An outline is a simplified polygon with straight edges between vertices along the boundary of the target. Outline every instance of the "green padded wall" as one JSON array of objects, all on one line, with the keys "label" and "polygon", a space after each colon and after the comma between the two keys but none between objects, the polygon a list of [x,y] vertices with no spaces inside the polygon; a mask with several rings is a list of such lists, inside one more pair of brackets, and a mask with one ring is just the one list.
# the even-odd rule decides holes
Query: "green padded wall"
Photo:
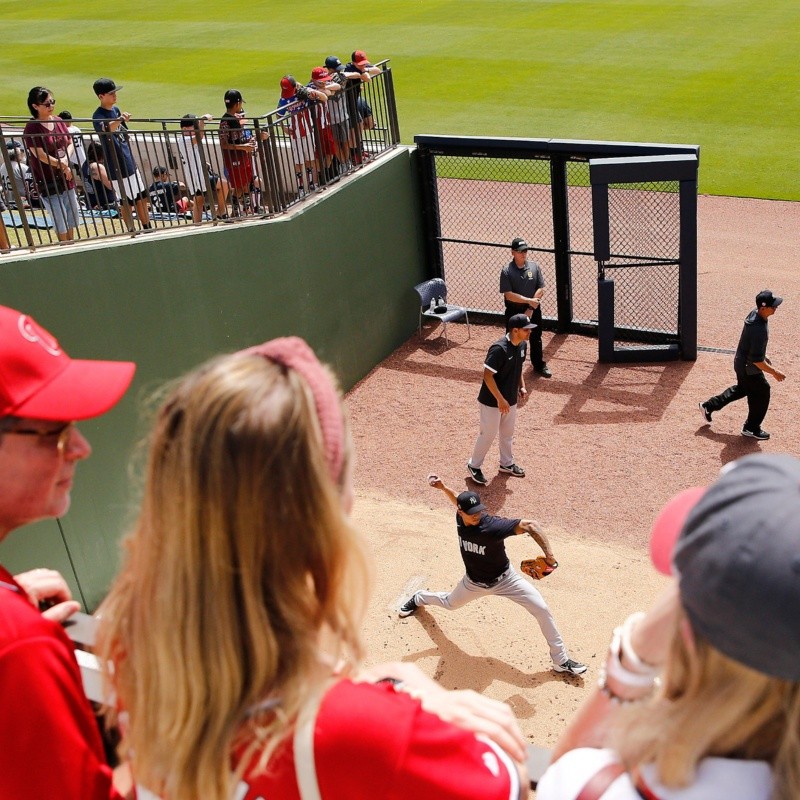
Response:
[{"label": "green padded wall", "polygon": [[118,542],[132,516],[136,495],[130,464],[134,445],[145,435],[144,400],[167,379],[174,378],[215,353],[238,349],[278,335],[302,335],[335,370],[347,390],[416,330],[419,300],[411,287],[426,277],[413,151],[402,148],[382,158],[373,167],[305,204],[291,216],[257,223],[139,237],[135,240],[68,247],[30,256],[0,255],[0,302],[30,314],[54,334],[72,357],[132,360],[139,364],[133,386],[121,403],[107,415],[80,425],[95,449],[90,459],[79,466],[71,512],[61,520],[66,548],[55,521],[42,522],[13,533],[0,546],[0,560],[13,572],[37,566],[53,566],[69,577],[74,592],[82,592],[89,610],[97,605],[118,565]]}]

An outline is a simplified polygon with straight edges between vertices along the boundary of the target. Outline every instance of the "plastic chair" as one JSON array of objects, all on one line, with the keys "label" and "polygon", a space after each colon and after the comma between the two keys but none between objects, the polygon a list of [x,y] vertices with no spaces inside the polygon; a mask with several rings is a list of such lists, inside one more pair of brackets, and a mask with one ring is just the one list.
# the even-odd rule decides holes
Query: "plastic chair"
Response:
[{"label": "plastic chair", "polygon": [[[450,304],[447,304],[447,287],[444,280],[440,278],[434,278],[418,284],[414,288],[420,299],[420,311],[418,329],[419,336],[422,337],[422,318],[434,319],[443,323],[446,346],[449,346],[447,327],[448,323],[464,317],[468,327],[468,339],[471,338],[471,332],[467,309],[463,307]],[[440,297],[444,303],[444,311],[440,306],[440,312],[430,311],[431,301],[436,302]]]}]

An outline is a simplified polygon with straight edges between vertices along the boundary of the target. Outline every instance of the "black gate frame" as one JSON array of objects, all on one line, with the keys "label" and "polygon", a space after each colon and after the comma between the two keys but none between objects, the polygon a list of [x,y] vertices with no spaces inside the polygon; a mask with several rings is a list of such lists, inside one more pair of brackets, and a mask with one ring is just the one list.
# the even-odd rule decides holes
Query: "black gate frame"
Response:
[{"label": "black gate frame", "polygon": [[[688,202],[681,201],[681,254],[694,263],[694,277],[680,282],[684,288],[691,284],[694,300],[694,324],[691,324],[691,309],[686,305],[690,297],[681,297],[680,307],[683,314],[678,332],[678,357],[692,359],[696,357],[696,178],[700,146],[582,140],[465,137],[421,134],[414,137],[418,157],[428,273],[432,276],[445,278],[443,242],[452,241],[443,237],[440,218],[435,156],[549,160],[550,176],[557,314],[555,319],[543,319],[543,327],[559,332],[599,336],[599,321],[575,320],[573,314],[568,193],[567,166],[568,162],[584,162],[600,164],[607,159],[631,159],[664,156],[684,156],[693,158],[695,166],[695,197],[693,215]],[[655,348],[642,348],[636,356],[637,360],[661,359],[663,355]],[[491,242],[474,242],[506,248],[508,243]],[[684,233],[684,226],[694,227],[694,244],[689,233]],[[595,253],[579,253],[588,256],[596,257]],[[601,299],[598,294],[598,318]]]},{"label": "black gate frame", "polygon": [[[697,188],[698,158],[692,154],[590,160],[590,181],[592,189],[592,206],[594,257],[598,264],[598,319],[599,361],[606,362],[659,361],[676,359],[697,360]],[[615,264],[610,260],[617,255],[611,252],[609,184],[633,184],[674,180],[679,183],[680,228],[678,258],[672,262],[664,260],[660,264],[677,263],[679,269],[677,337],[675,342],[656,345],[615,347],[615,340],[619,337],[636,341],[638,332],[632,329],[616,327],[614,317],[614,281],[606,277],[605,270],[616,267],[625,268],[626,264]]]}]

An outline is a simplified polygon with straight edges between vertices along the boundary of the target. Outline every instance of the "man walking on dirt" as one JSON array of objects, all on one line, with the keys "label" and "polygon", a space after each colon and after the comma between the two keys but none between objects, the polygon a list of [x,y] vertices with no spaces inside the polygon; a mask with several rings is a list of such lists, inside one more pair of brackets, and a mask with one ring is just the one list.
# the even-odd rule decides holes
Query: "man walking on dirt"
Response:
[{"label": "man walking on dirt", "polygon": [[764,373],[770,374],[780,383],[786,378],[785,374],[773,367],[766,355],[768,340],[768,320],[783,301],[783,297],[775,296],[771,290],[762,290],[756,297],[756,308],[750,312],[745,321],[734,359],[734,368],[738,382],[721,393],[698,405],[706,423],[712,423],[712,414],[734,401],[747,397],[749,413],[741,432],[744,436],[767,441],[771,435],[760,427],[769,407],[771,389]]}]

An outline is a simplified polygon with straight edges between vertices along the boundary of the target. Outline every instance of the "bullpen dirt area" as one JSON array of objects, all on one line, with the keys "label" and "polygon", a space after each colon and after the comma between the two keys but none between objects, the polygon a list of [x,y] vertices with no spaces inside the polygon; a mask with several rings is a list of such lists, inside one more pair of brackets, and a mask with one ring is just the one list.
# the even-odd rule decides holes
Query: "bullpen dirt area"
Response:
[{"label": "bullpen dirt area", "polygon": [[[465,466],[478,430],[477,394],[487,347],[502,334],[499,326],[473,326],[470,341],[464,325],[451,325],[449,349],[435,328],[425,328],[422,340],[414,336],[353,389],[347,398],[356,442],[357,521],[371,544],[376,563],[373,599],[365,628],[371,664],[395,659],[415,663],[448,688],[471,688],[512,704],[529,742],[550,747],[597,678],[613,627],[632,611],[647,607],[665,583],[648,562],[649,527],[662,504],[681,488],[711,482],[723,464],[753,451],[800,453],[797,433],[800,336],[800,203],[700,197],[699,345],[733,351],[757,291],[769,287],[786,299],[770,321],[770,358],[788,377],[782,384],[772,383],[772,403],[764,425],[773,438],[763,444],[739,435],[746,412],[744,400],[717,414],[711,427],[704,424],[696,404],[733,383],[732,354],[701,351],[696,362],[612,366],[598,364],[596,339],[544,333],[545,356],[554,374],[548,381],[524,369],[530,397],[520,409],[516,425],[515,456],[528,472],[523,480],[499,473],[496,444],[483,467],[490,484],[482,489],[467,483]],[[450,590],[463,575],[452,510],[442,493],[428,487],[425,475],[435,471],[457,491],[476,487],[493,514],[537,519],[547,528],[560,568],[538,585],[551,608],[572,656],[590,667],[581,679],[551,672],[546,644],[533,618],[513,603],[491,596],[451,613],[436,607],[399,620],[396,609],[415,589]],[[540,553],[530,537],[514,537],[507,546],[512,563]]]}]

